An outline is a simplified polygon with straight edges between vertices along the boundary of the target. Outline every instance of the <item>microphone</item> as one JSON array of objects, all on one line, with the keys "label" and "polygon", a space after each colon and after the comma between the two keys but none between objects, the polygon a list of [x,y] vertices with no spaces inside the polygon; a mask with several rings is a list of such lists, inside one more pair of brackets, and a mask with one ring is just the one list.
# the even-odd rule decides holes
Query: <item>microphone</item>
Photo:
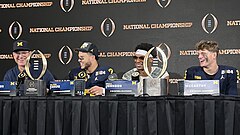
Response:
[{"label": "microphone", "polygon": [[23,85],[24,83],[24,81],[26,77],[27,76],[25,72],[20,72],[22,73],[19,73],[17,80],[16,89],[19,90],[22,83]]},{"label": "microphone", "polygon": [[112,73],[114,74],[110,74],[108,77],[108,80],[113,81],[118,79],[118,77],[116,73]]},{"label": "microphone", "polygon": [[138,81],[139,83],[140,79],[139,76],[140,78],[140,76],[139,72],[133,72],[131,75],[132,81]]},{"label": "microphone", "polygon": [[87,79],[87,75],[86,71],[82,70],[79,72],[78,71],[77,78],[74,79]]},{"label": "microphone", "polygon": [[82,70],[79,72],[78,73],[75,79],[74,80],[74,86],[75,94],[78,95],[84,95],[84,93],[86,85],[85,82],[86,84],[87,74],[84,70]]}]

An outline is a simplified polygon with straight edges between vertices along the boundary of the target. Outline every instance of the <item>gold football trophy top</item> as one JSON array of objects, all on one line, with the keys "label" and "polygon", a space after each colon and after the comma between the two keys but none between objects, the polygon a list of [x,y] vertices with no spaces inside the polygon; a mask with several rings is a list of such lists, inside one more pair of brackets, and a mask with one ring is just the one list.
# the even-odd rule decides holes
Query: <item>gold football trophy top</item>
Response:
[{"label": "gold football trophy top", "polygon": [[37,50],[37,51],[40,55],[42,59],[42,63],[43,63],[41,74],[40,73],[39,77],[35,78],[33,78],[30,72],[30,60],[32,56],[36,50],[33,50],[30,54],[28,58],[27,57],[26,62],[25,69],[28,76],[29,77],[33,80],[38,80],[43,77],[43,76],[45,73],[47,69],[47,62],[46,58],[41,51]]},{"label": "gold football trophy top", "polygon": [[162,49],[160,47],[152,47],[147,53],[144,58],[144,60],[143,64],[144,70],[149,77],[153,78],[149,72],[148,65],[148,61],[150,53],[155,49],[153,48],[156,48],[156,51],[159,52],[158,54],[160,53],[161,56],[162,60],[158,57],[161,57],[158,55],[157,54],[157,58],[162,64],[162,68],[161,72],[157,78],[161,78],[164,74],[166,72],[167,66],[167,59],[166,55]]}]

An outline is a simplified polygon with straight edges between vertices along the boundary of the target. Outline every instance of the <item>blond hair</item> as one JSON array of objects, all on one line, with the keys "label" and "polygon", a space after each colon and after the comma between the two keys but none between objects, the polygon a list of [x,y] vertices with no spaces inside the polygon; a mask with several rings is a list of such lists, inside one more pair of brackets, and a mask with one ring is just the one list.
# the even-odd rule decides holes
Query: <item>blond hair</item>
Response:
[{"label": "blond hair", "polygon": [[218,55],[219,49],[219,47],[217,42],[215,41],[210,41],[202,40],[196,44],[196,49],[199,50],[204,50],[205,49],[211,52],[216,52]]}]

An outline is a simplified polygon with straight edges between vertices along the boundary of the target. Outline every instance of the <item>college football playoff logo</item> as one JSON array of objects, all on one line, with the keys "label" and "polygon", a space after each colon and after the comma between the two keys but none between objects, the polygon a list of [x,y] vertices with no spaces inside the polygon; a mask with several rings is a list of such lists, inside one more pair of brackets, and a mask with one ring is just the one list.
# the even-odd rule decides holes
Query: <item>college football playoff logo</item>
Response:
[{"label": "college football playoff logo", "polygon": [[29,81],[29,85],[28,83],[29,87],[34,88],[35,86],[35,85],[34,81]]},{"label": "college football playoff logo", "polygon": [[161,8],[165,8],[168,7],[171,2],[171,0],[156,0],[158,4]]},{"label": "college football playoff logo", "polygon": [[63,46],[60,50],[58,54],[60,62],[64,65],[65,65],[69,64],[72,59],[73,55],[71,48],[68,46]]},{"label": "college football playoff logo", "polygon": [[88,76],[87,75],[86,72],[82,71],[80,72],[79,72],[77,76],[79,77],[77,78],[84,79]]},{"label": "college football playoff logo", "polygon": [[101,30],[102,34],[106,37],[108,37],[112,36],[115,31],[115,25],[114,21],[110,18],[105,18],[101,24]]},{"label": "college football playoff logo", "polygon": [[63,11],[66,12],[66,13],[71,11],[74,5],[74,0],[60,0],[60,6]]},{"label": "college football playoff logo", "polygon": [[217,29],[218,24],[218,20],[217,19],[213,14],[209,13],[203,17],[201,24],[203,29],[206,33],[211,34]]},{"label": "college football playoff logo", "polygon": [[21,36],[22,32],[22,27],[20,23],[18,21],[14,21],[9,27],[9,33],[10,37],[14,40],[16,40]]}]

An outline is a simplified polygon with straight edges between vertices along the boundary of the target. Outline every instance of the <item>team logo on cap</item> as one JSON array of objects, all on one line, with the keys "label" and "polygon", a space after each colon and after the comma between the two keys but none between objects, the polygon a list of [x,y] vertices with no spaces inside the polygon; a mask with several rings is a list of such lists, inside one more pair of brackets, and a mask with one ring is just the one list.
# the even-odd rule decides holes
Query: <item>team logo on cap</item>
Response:
[{"label": "team logo on cap", "polygon": [[218,24],[218,20],[217,19],[213,14],[209,13],[205,15],[202,20],[201,24],[203,29],[206,33],[211,34],[217,29]]},{"label": "team logo on cap", "polygon": [[23,46],[23,42],[17,42],[17,46],[20,47],[22,47]]},{"label": "team logo on cap", "polygon": [[18,21],[14,21],[9,27],[9,33],[10,37],[14,40],[16,40],[21,36],[23,29],[22,31],[22,26],[21,25]]},{"label": "team logo on cap", "polygon": [[82,48],[87,48],[89,44],[90,43],[84,43],[79,47]]},{"label": "team logo on cap", "polygon": [[60,0],[60,6],[63,11],[66,12],[66,13],[71,11],[74,5],[74,0]]},{"label": "team logo on cap", "polygon": [[168,7],[171,2],[171,0],[156,0],[158,4],[161,8],[165,8]]},{"label": "team logo on cap", "polygon": [[114,21],[110,18],[105,18],[101,24],[101,30],[102,34],[106,37],[111,37],[115,31],[116,26],[115,25]]},{"label": "team logo on cap", "polygon": [[60,62],[64,65],[66,65],[70,63],[72,59],[73,55],[71,48],[68,46],[63,46],[59,51],[58,55]]}]

